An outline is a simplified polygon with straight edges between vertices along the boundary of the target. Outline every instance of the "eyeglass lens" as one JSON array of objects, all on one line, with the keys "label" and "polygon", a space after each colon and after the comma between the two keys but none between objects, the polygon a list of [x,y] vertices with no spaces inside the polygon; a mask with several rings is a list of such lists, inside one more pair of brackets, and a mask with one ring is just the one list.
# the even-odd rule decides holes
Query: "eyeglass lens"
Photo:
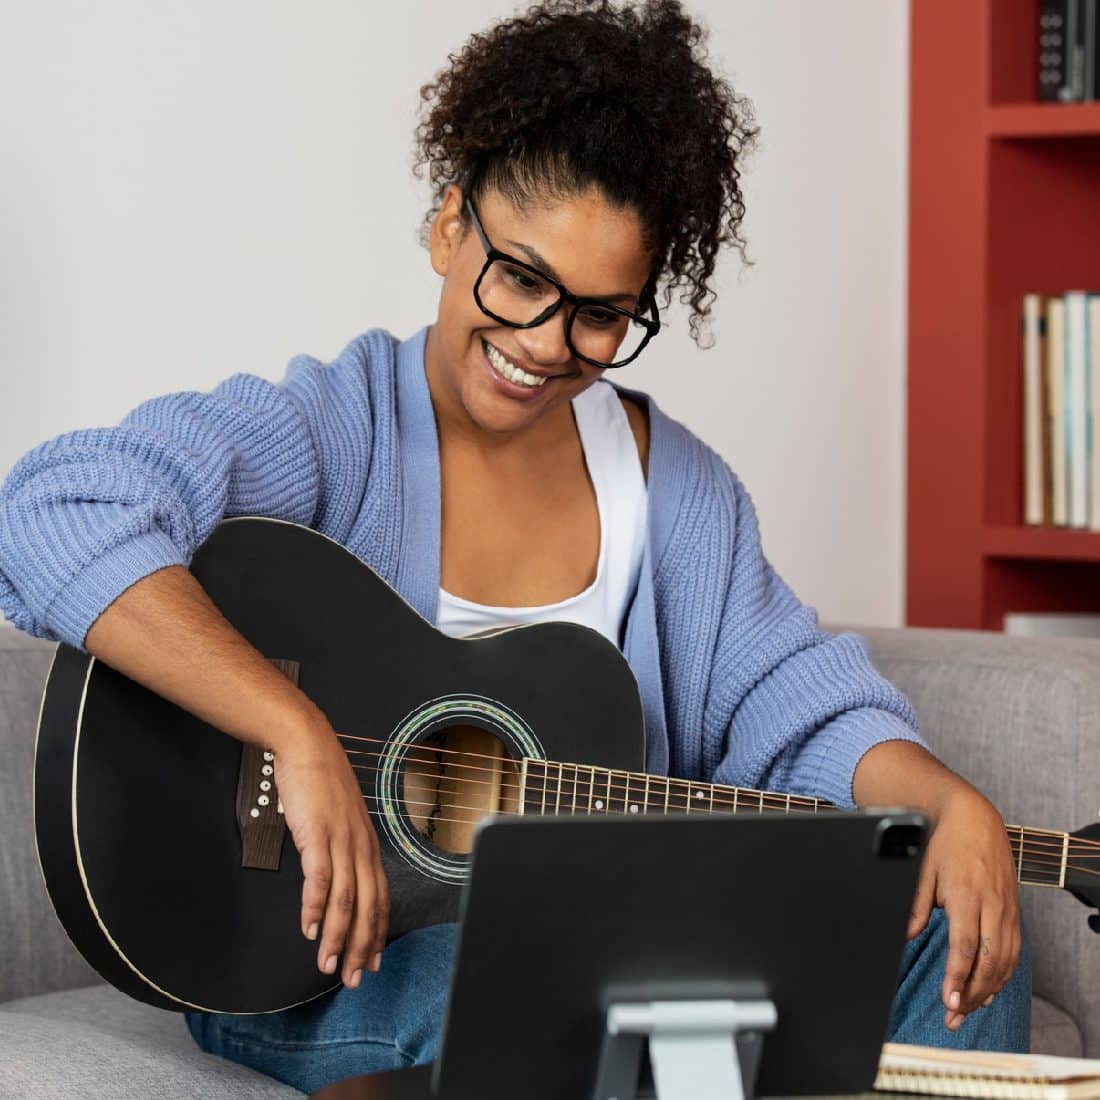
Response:
[{"label": "eyeglass lens", "polygon": [[[505,322],[517,325],[529,324],[557,303],[560,297],[557,288],[534,272],[496,258],[489,265],[480,281],[479,294],[484,308]],[[640,349],[647,337],[647,330],[640,322],[614,310],[590,303],[577,309],[571,328],[570,337],[575,351],[586,358],[602,364],[610,364],[628,359]]]}]

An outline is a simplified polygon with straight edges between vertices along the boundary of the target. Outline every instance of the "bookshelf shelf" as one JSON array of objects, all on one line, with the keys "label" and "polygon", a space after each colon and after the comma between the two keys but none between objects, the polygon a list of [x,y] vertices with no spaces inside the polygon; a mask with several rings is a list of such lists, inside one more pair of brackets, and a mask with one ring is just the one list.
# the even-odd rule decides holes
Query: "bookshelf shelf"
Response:
[{"label": "bookshelf shelf", "polygon": [[1037,103],[1036,45],[1040,0],[921,0],[910,5],[911,37],[910,93],[906,621],[911,625],[1001,630],[1006,611],[1100,611],[1100,533],[1023,526],[1020,308],[1024,293],[1056,294],[1100,287],[1100,104]]},{"label": "bookshelf shelf", "polygon": [[1086,562],[1100,563],[1100,532],[1038,527],[986,526],[983,531],[982,552],[988,558]]},{"label": "bookshelf shelf", "polygon": [[1012,139],[1038,139],[1054,137],[1076,137],[1091,138],[1100,137],[1100,103],[1060,104],[1026,104],[1001,104],[990,106],[985,113],[986,132],[991,138]]}]

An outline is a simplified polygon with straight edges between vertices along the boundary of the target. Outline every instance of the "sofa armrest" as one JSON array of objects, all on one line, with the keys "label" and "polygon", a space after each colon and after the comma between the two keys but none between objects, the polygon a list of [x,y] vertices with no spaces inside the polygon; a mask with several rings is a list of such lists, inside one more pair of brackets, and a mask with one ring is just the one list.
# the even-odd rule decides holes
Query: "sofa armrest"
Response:
[{"label": "sofa armrest", "polygon": [[[867,641],[874,665],[907,695],[913,705],[928,743],[943,761],[985,793],[1009,823],[1071,831],[1096,821],[1100,804],[1100,640],[1016,637],[989,632],[908,628],[857,629]],[[1100,937],[1087,926],[1088,911],[1066,891],[1024,887],[1021,899],[1031,938],[1035,993],[1070,1013],[1082,1031],[1086,1056],[1100,1058]]]}]

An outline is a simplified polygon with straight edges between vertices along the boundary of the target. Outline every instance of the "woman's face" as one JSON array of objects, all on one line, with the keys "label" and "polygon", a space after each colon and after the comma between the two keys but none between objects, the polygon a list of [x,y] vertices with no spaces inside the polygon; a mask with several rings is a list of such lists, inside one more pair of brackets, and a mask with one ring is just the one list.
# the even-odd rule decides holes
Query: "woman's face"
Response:
[{"label": "woman's face", "polygon": [[[434,270],[444,277],[437,321],[429,333],[426,355],[427,369],[438,414],[462,419],[466,425],[493,434],[521,432],[554,410],[560,409],[604,373],[574,356],[565,342],[566,303],[542,325],[527,329],[507,327],[483,313],[473,297],[473,287],[486,261],[485,249],[473,227],[461,219],[461,192],[451,187],[432,225],[431,258]],[[611,207],[597,188],[577,196],[519,208],[497,191],[488,191],[476,205],[484,232],[494,248],[556,277],[573,295],[597,297],[625,296],[614,303],[634,310],[653,261],[644,244],[641,223],[633,210]],[[502,356],[530,378],[545,379],[534,386],[506,378],[500,370]]]}]

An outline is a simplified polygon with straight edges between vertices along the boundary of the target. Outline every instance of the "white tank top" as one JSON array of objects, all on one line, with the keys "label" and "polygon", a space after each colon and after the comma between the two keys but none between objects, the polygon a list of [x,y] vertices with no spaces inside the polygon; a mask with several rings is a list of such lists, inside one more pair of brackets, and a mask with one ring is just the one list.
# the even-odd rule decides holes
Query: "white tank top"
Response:
[{"label": "white tank top", "polygon": [[621,648],[621,634],[626,611],[636,587],[646,535],[646,487],[635,439],[619,397],[611,385],[599,380],[573,399],[572,405],[585,460],[595,492],[600,526],[600,547],[595,581],[582,592],[554,604],[532,607],[502,607],[477,604],[440,589],[437,625],[442,632],[457,637],[503,628],[545,621],[569,621],[593,628]]}]

